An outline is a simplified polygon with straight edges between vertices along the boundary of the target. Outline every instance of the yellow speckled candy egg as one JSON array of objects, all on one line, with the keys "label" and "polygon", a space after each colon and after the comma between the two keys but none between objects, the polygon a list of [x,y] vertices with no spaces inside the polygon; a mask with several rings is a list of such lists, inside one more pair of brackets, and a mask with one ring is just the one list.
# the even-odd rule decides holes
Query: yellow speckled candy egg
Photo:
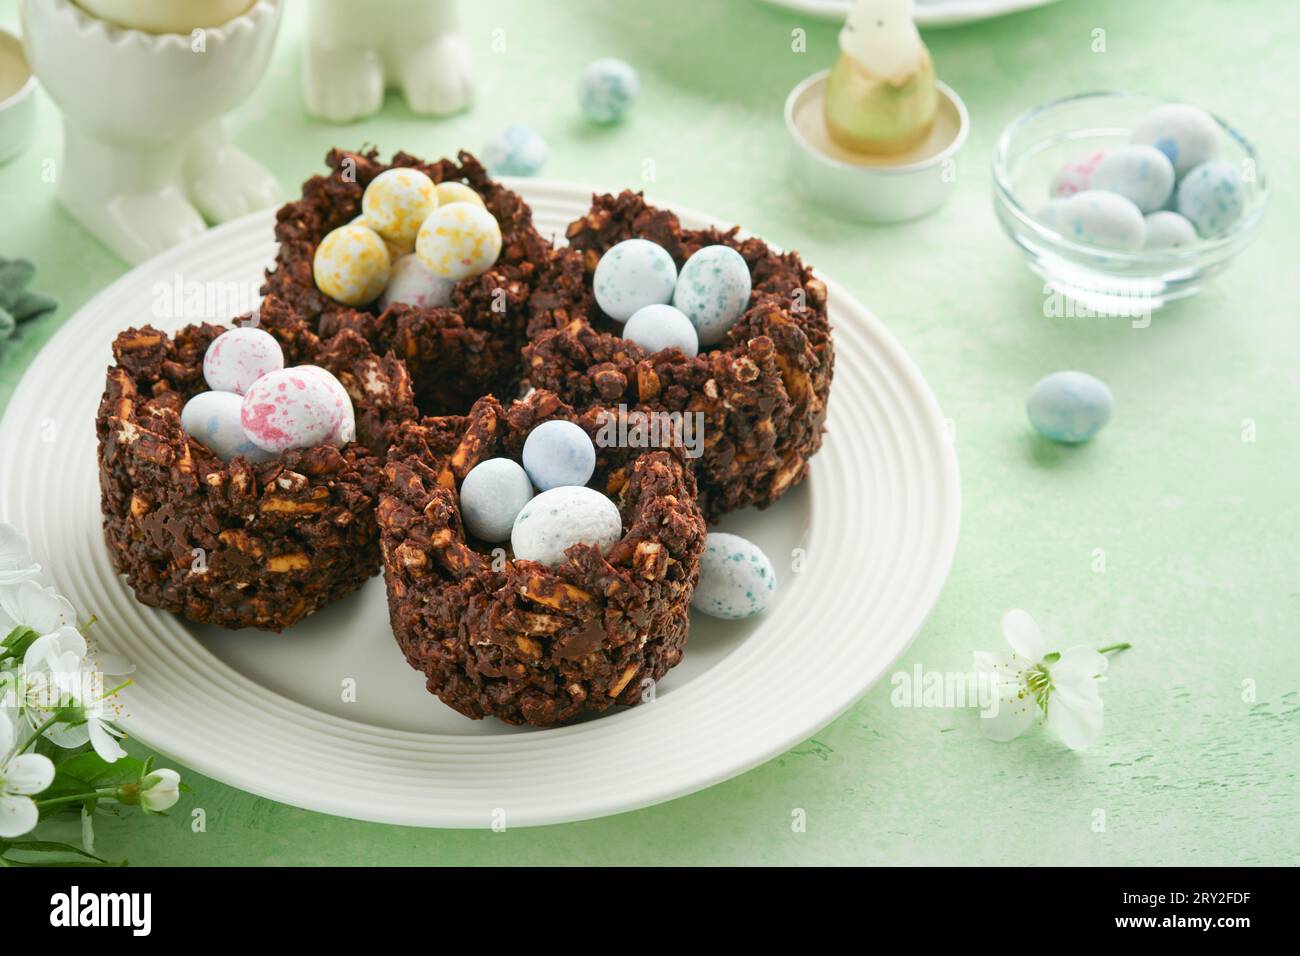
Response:
[{"label": "yellow speckled candy egg", "polygon": [[[414,252],[415,237],[413,235],[409,242],[401,243],[388,239],[381,235],[380,236],[388,250],[390,258],[390,263],[395,263],[397,259],[404,255]],[[368,224],[366,218],[362,215],[352,220],[348,225],[359,226],[373,230]]]},{"label": "yellow speckled candy egg", "polygon": [[502,236],[498,222],[485,208],[468,203],[458,202],[437,208],[421,226],[416,243],[416,254],[435,275],[457,281],[486,272],[496,261],[502,249]]},{"label": "yellow speckled candy egg", "polygon": [[437,188],[431,179],[419,170],[407,168],[393,168],[381,173],[367,187],[362,198],[362,213],[367,225],[387,240],[404,246],[414,242],[421,225],[439,204]]},{"label": "yellow speckled candy egg", "polygon": [[439,205],[443,206],[458,202],[467,202],[485,208],[485,203],[481,196],[473,189],[467,185],[459,182],[445,182],[437,185],[436,189]]},{"label": "yellow speckled candy egg", "polygon": [[319,291],[340,302],[357,308],[370,303],[382,293],[388,281],[391,265],[389,252],[382,238],[373,230],[365,226],[350,224],[340,227],[327,234],[317,247],[313,261],[313,275]]}]

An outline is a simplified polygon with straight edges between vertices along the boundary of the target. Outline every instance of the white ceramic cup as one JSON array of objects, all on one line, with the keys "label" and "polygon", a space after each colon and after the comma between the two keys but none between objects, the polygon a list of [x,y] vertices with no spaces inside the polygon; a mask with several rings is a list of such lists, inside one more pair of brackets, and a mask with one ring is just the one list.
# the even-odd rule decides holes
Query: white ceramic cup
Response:
[{"label": "white ceramic cup", "polygon": [[36,119],[36,100],[34,93],[37,84],[19,38],[0,30],[0,164],[9,161],[29,145],[35,135]]}]

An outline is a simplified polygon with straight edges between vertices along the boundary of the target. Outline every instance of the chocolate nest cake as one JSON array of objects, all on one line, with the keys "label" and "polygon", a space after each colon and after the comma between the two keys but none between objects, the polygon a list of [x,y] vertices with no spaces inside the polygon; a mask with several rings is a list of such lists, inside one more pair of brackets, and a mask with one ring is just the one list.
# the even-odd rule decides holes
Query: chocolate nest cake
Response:
[{"label": "chocolate nest cake", "polygon": [[209,324],[189,326],[171,337],[148,326],[119,334],[97,418],[100,486],[105,536],[114,564],[143,603],[178,613],[195,622],[278,631],[356,588],[379,570],[378,529],[375,518],[385,452],[400,422],[416,416],[409,377],[402,362],[389,355],[380,358],[356,331],[345,330],[323,341],[283,302],[272,297],[263,302],[257,324],[276,337],[290,362],[317,364],[333,372],[348,391],[356,409],[358,440],[341,449],[328,445],[288,452],[275,461],[255,465],[240,455],[227,464],[183,431],[179,416],[187,399],[207,389],[201,368],[208,344],[225,328]]},{"label": "chocolate nest cake", "polygon": [[[696,463],[702,508],[710,520],[747,505],[767,507],[806,476],[809,461],[822,442],[834,357],[826,310],[827,288],[794,253],[777,253],[758,238],[740,238],[737,230],[683,230],[675,214],[649,206],[640,195],[625,191],[620,196],[596,196],[589,214],[567,227],[568,248],[557,252],[531,300],[525,363],[528,382],[580,408],[594,403],[644,405],[672,412],[703,413],[704,453]],[[749,266],[753,288],[748,309],[729,331],[725,344],[691,359],[674,348],[649,355],[635,343],[620,338],[618,325],[602,314],[592,295],[592,276],[603,252],[628,238],[645,238],[663,247],[680,267],[694,252],[708,245],[725,245],[737,250]]]},{"label": "chocolate nest cake", "polygon": [[428,690],[468,718],[494,716],[512,724],[552,725],[617,704],[638,704],[647,687],[680,661],[689,626],[689,610],[707,530],[696,502],[696,485],[681,449],[597,448],[596,472],[590,486],[612,497],[622,516],[624,536],[606,555],[584,543],[569,548],[566,562],[551,568],[468,542],[458,507],[458,484],[477,462],[494,457],[520,458],[525,438],[535,425],[554,418],[576,422],[596,441],[603,411],[594,407],[579,413],[550,393],[539,391],[507,407],[489,396],[478,401],[467,416],[433,418],[403,425],[390,451],[378,513],[392,627],[410,665],[426,673]]}]

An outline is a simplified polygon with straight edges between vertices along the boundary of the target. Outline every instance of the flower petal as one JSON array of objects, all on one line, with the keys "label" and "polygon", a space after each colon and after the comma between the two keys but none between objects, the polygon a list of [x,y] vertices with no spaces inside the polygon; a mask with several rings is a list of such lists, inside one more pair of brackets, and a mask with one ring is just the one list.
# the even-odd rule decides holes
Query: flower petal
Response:
[{"label": "flower petal", "polygon": [[34,802],[27,796],[0,794],[0,838],[8,839],[18,837],[34,829],[39,819],[39,812]]},{"label": "flower petal", "polygon": [[1064,651],[1057,662],[1050,667],[1053,683],[1058,686],[1062,684],[1073,684],[1077,681],[1092,681],[1096,678],[1105,674],[1108,668],[1109,660],[1106,656],[1091,648],[1084,646],[1075,646]]},{"label": "flower petal", "polygon": [[1046,721],[1048,727],[1070,748],[1076,750],[1086,749],[1100,736],[1103,719],[1103,705],[1099,686],[1095,680],[1072,682],[1061,685],[1054,680]]},{"label": "flower petal", "polygon": [[160,768],[147,776],[144,781],[144,786],[141,792],[141,801],[149,810],[161,812],[171,808],[178,802],[180,777],[176,771],[166,768]]},{"label": "flower petal", "polygon": [[15,736],[15,731],[12,722],[7,712],[0,711],[0,759],[7,755],[14,744]]},{"label": "flower petal", "polygon": [[102,721],[92,717],[87,722],[90,740],[96,753],[105,761],[111,763],[122,757],[126,756],[124,749],[120,746],[115,738],[105,727]]},{"label": "flower petal", "polygon": [[33,753],[19,755],[9,762],[4,771],[4,790],[9,793],[31,796],[42,792],[52,784],[55,774],[55,767],[48,757]]},{"label": "flower petal", "polygon": [[989,702],[981,708],[979,724],[981,732],[988,738],[997,742],[1008,742],[1018,737],[1034,723],[1041,715],[1036,699],[1029,691],[1024,679],[1024,660],[1014,656],[1002,656],[977,651],[974,663],[982,699]]},{"label": "flower petal", "polygon": [[1039,662],[1046,655],[1046,650],[1039,627],[1034,620],[1026,611],[1019,609],[1010,609],[1004,616],[1002,620],[1003,635],[1016,654],[1032,662]]},{"label": "flower petal", "polygon": [[76,615],[72,605],[52,589],[43,587],[34,580],[25,580],[11,588],[0,590],[0,607],[15,624],[28,627],[41,634],[47,634],[65,626],[76,625]]},{"label": "flower petal", "polygon": [[0,584],[10,584],[37,577],[40,572],[40,567],[33,559],[27,539],[12,526],[6,523],[0,523]]}]

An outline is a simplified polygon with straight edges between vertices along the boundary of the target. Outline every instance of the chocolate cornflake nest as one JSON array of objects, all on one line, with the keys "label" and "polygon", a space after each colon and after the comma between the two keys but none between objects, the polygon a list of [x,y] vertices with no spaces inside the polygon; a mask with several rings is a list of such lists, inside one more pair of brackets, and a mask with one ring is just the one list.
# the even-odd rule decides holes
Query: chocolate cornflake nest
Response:
[{"label": "chocolate cornflake nest", "polygon": [[226,328],[211,324],[191,325],[171,337],[151,327],[129,329],[118,336],[97,418],[99,470],[105,538],[114,564],[143,603],[178,613],[195,622],[278,631],[355,589],[380,568],[375,512],[382,475],[382,459],[399,423],[416,415],[410,381],[403,363],[391,355],[377,356],[359,333],[347,329],[322,342],[282,301],[272,298],[262,303],[257,323],[280,341],[288,365],[317,364],[333,372],[352,396],[359,439],[341,449],[326,445],[282,454],[277,460],[255,465],[238,455],[228,465],[183,432],[179,417],[187,399],[207,389],[202,372],[203,357],[210,342]]},{"label": "chocolate cornflake nest", "polygon": [[[388,165],[377,161],[378,151],[355,153],[335,149],[326,156],[331,174],[313,177],[304,184],[302,198],[279,209],[276,230],[279,252],[262,292],[279,296],[320,335],[327,336],[346,328],[356,329],[380,353],[390,350],[406,362],[416,389],[416,401],[424,414],[463,414],[482,395],[491,394],[509,400],[517,394],[520,375],[520,351],[525,342],[528,302],[554,251],[533,225],[531,211],[519,195],[493,181],[473,155],[461,151],[457,161],[444,159],[431,163],[399,151]],[[378,174],[395,167],[412,167],[425,173],[436,183],[462,181],[480,195],[502,230],[503,246],[497,263],[486,273],[457,283],[448,308],[421,308],[398,304],[378,313],[378,305],[359,311],[327,297],[315,285],[312,268],[316,246],[330,231],[359,217],[364,189]]]},{"label": "chocolate cornflake nest", "polygon": [[[684,230],[675,214],[649,206],[641,195],[626,191],[618,196],[596,196],[589,214],[567,227],[568,249],[557,252],[531,299],[525,376],[534,387],[549,389],[574,406],[623,403],[702,415],[704,452],[695,465],[703,510],[710,520],[747,505],[768,506],[806,476],[810,458],[821,446],[833,368],[833,347],[826,312],[827,289],[795,253],[777,253],[758,238],[740,238],[737,230]],[[663,246],[680,268],[697,249],[722,244],[737,250],[749,266],[753,290],[748,308],[720,347],[690,359],[674,348],[648,355],[641,347],[620,337],[620,328],[600,312],[591,290],[592,275],[603,252],[628,238],[644,238]]]},{"label": "chocolate cornflake nest", "polygon": [[[680,446],[662,449],[601,447],[602,410],[594,407],[579,413],[546,391],[506,407],[490,396],[477,402],[467,416],[432,418],[404,425],[389,453],[378,512],[391,621],[396,638],[410,664],[427,675],[427,688],[454,709],[473,719],[492,715],[512,724],[553,725],[618,704],[640,703],[647,687],[680,661],[689,626],[689,612],[707,529],[697,505],[695,483]],[[590,486],[604,492],[620,507],[625,535],[606,555],[586,544],[569,548],[565,564],[551,568],[467,541],[458,506],[458,484],[478,461],[503,456],[519,461],[525,439],[533,426],[554,418],[578,423],[597,444],[597,467]]]}]

